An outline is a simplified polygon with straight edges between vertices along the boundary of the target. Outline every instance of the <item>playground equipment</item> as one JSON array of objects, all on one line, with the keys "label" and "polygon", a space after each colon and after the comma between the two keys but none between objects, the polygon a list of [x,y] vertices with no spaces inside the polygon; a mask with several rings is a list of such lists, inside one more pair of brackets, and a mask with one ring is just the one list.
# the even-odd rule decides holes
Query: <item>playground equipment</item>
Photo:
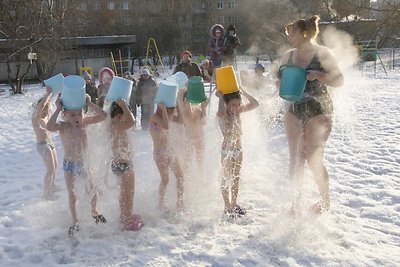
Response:
[{"label": "playground equipment", "polygon": [[113,52],[110,52],[111,55],[112,65],[113,70],[116,76],[122,77],[126,71],[129,71],[129,65],[130,59],[124,59],[123,60],[122,55],[120,48],[118,51],[119,59],[116,59],[114,56]]},{"label": "playground equipment", "polygon": [[377,49],[378,41],[376,40],[371,40],[367,41],[360,41],[355,44],[360,48],[361,51],[360,60],[361,67],[360,65],[362,72],[364,69],[364,64],[367,62],[374,62],[374,76],[376,76],[376,63],[378,58],[380,60],[379,61],[384,71],[387,76],[387,72],[381,58],[379,54],[378,47]]}]

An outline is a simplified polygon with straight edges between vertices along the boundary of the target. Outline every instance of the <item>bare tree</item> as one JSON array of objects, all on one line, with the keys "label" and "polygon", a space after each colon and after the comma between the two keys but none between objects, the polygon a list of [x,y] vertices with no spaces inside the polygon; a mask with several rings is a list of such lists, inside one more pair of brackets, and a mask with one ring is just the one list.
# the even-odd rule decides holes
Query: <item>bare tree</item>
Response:
[{"label": "bare tree", "polygon": [[51,0],[27,0],[23,1],[3,0],[0,3],[0,30],[1,38],[7,40],[5,51],[4,61],[7,65],[7,71],[8,81],[14,94],[21,94],[24,81],[32,66],[27,57],[28,52],[37,52],[38,60],[36,65],[40,79],[46,78],[51,74],[57,60],[59,51],[63,44],[63,37],[70,36],[72,32],[76,32],[78,20],[76,11],[78,1],[74,0],[57,1]]}]

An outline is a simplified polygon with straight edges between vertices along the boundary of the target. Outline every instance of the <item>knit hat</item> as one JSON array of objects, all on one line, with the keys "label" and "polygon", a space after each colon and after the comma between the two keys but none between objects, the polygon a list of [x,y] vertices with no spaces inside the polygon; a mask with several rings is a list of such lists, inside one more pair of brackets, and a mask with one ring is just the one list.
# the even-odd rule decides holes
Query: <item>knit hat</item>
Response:
[{"label": "knit hat", "polygon": [[139,73],[141,75],[151,75],[150,71],[148,70],[150,69],[144,68],[140,70]]},{"label": "knit hat", "polygon": [[188,55],[188,57],[192,58],[192,53],[190,51],[186,50],[182,51],[180,55],[182,59],[184,55]]},{"label": "knit hat", "polygon": [[82,78],[85,80],[91,80],[91,75],[86,71],[84,71],[82,75]]},{"label": "knit hat", "polygon": [[204,59],[200,64],[200,66],[202,66],[206,64],[210,64],[210,61],[208,59]]}]

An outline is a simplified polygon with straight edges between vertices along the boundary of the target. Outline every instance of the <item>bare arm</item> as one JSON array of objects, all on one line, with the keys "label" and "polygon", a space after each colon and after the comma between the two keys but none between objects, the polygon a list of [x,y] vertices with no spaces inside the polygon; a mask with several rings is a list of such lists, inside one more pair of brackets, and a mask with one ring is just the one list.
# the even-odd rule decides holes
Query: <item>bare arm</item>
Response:
[{"label": "bare arm", "polygon": [[36,108],[36,110],[34,114],[33,115],[34,118],[37,118],[39,116],[43,109],[49,101],[52,95],[51,88],[50,88],[46,86],[46,93],[42,98],[38,104]]},{"label": "bare arm", "polygon": [[125,100],[122,99],[118,101],[118,105],[122,108],[123,112],[123,115],[122,120],[117,122],[116,126],[118,131],[124,131],[129,129],[135,125],[135,119],[132,113],[129,109]]},{"label": "bare arm", "polygon": [[167,130],[169,129],[168,116],[167,112],[166,107],[163,103],[159,103],[158,105],[162,111],[161,126],[162,128]]},{"label": "bare arm", "polygon": [[56,102],[56,110],[52,115],[47,123],[46,128],[51,132],[53,132],[61,130],[64,124],[60,123],[57,123],[57,119],[59,114],[62,110],[62,106],[60,98],[60,95],[58,95]]},{"label": "bare arm", "polygon": [[93,124],[100,122],[106,119],[107,115],[107,114],[105,111],[95,104],[91,102],[91,99],[89,95],[86,95],[86,102],[87,106],[94,110],[96,114],[93,116],[84,118],[84,122],[86,125]]},{"label": "bare arm", "polygon": [[343,85],[344,79],[342,74],[332,53],[329,49],[325,47],[321,47],[319,52],[322,66],[325,72],[315,71],[310,71],[307,76],[307,80],[311,81],[316,79],[327,85],[334,87],[339,87]]},{"label": "bare arm", "polygon": [[189,105],[188,104],[184,102],[184,96],[185,92],[184,90],[180,90],[179,89],[177,98],[179,107],[182,113],[183,117],[190,118],[188,119],[193,120],[194,118],[194,116],[191,110]]},{"label": "bare arm", "polygon": [[201,120],[203,124],[203,126],[206,122],[206,113],[207,107],[209,103],[209,98],[205,98],[207,99],[202,103],[201,104]]},{"label": "bare arm", "polygon": [[215,93],[219,100],[218,107],[217,116],[220,117],[224,117],[226,114],[226,109],[225,104],[224,102],[222,93],[217,90],[216,93]]},{"label": "bare arm", "polygon": [[246,112],[254,109],[258,107],[259,105],[259,103],[255,98],[245,91],[243,87],[241,87],[241,92],[248,100],[250,102],[242,107],[241,112]]}]

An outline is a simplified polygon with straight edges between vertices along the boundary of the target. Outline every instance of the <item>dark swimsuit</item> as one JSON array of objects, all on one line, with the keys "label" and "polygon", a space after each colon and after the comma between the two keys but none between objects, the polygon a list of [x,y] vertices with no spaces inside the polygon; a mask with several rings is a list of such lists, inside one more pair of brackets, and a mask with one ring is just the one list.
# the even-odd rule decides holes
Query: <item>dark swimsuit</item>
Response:
[{"label": "dark swimsuit", "polygon": [[[289,107],[289,112],[295,115],[304,125],[307,121],[307,120],[318,115],[331,115],[333,112],[333,104],[328,92],[326,85],[317,80],[307,81],[303,99],[295,102]],[[310,63],[306,69],[307,71],[310,70],[325,72],[317,55],[314,55]],[[288,64],[292,64],[292,53],[291,51]]]}]

